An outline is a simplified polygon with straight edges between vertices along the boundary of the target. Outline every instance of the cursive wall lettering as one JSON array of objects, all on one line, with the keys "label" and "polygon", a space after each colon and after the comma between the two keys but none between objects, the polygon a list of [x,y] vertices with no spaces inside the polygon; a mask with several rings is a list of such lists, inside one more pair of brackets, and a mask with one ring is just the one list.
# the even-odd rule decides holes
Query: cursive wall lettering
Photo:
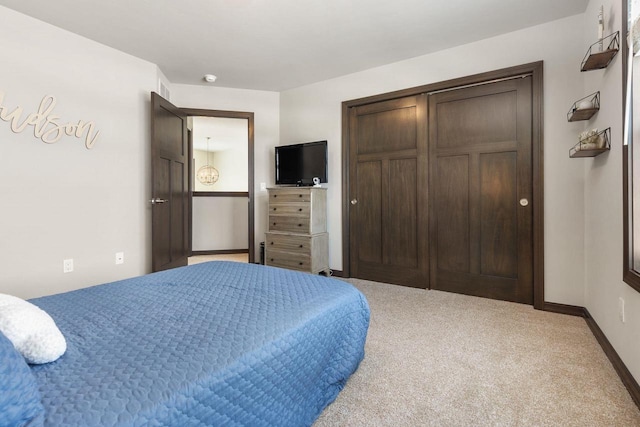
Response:
[{"label": "cursive wall lettering", "polygon": [[52,144],[58,142],[64,135],[73,136],[77,138],[85,138],[85,147],[90,150],[97,140],[100,131],[96,130],[93,122],[80,120],[76,123],[71,122],[65,123],[60,123],[60,117],[52,113],[56,104],[55,96],[50,95],[46,95],[42,100],[37,111],[29,114],[22,120],[23,112],[23,107],[18,106],[11,111],[4,104],[4,93],[0,91],[0,119],[6,122],[10,123],[11,130],[15,133],[21,133],[29,126],[33,127],[34,136],[39,139],[48,144]]}]

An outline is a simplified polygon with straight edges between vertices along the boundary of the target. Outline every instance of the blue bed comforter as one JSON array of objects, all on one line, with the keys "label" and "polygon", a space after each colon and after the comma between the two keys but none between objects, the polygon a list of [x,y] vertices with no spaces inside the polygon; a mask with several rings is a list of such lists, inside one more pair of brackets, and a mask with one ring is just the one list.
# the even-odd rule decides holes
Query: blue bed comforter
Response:
[{"label": "blue bed comforter", "polygon": [[337,280],[275,268],[230,262],[210,262],[52,296],[30,300],[51,315],[67,339],[68,350],[57,362],[31,367],[40,387],[46,414],[45,425],[56,426],[124,425],[129,426],[203,426],[241,425],[310,426],[326,405],[333,401],[364,356],[364,346],[369,320],[369,307],[363,295],[351,285]]}]

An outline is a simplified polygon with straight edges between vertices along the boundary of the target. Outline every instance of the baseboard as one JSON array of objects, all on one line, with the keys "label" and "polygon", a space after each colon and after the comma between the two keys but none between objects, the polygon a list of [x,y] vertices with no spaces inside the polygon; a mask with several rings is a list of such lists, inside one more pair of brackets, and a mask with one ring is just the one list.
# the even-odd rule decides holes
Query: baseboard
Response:
[{"label": "baseboard", "polygon": [[544,302],[543,309],[545,311],[581,317],[585,317],[585,309],[582,307],[570,305],[554,303]]},{"label": "baseboard", "polygon": [[594,336],[613,366],[637,407],[640,409],[640,386],[626,366],[587,309],[583,307],[561,304],[545,302],[543,310],[556,313],[583,317]]},{"label": "baseboard", "polygon": [[192,256],[207,255],[216,255],[237,254],[247,253],[250,251],[247,249],[231,249],[229,250],[219,250],[197,251],[192,251]]},{"label": "baseboard", "polygon": [[344,277],[343,272],[342,270],[331,270],[332,274],[331,275],[336,277],[340,277],[340,278]]},{"label": "baseboard", "polygon": [[584,316],[588,325],[596,339],[599,343],[615,369],[623,383],[629,392],[637,407],[640,409],[640,386],[628,369],[596,322],[592,317],[586,308],[584,308]]}]

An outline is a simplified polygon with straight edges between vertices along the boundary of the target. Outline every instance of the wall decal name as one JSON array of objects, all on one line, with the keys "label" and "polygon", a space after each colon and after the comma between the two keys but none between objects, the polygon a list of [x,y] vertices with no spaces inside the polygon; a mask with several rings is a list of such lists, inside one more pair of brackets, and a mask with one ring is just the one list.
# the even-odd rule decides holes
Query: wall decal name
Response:
[{"label": "wall decal name", "polygon": [[51,95],[44,96],[37,111],[29,114],[21,121],[24,110],[20,105],[11,111],[4,104],[4,92],[0,91],[0,119],[6,122],[10,123],[11,130],[15,133],[21,133],[29,126],[33,127],[34,136],[39,139],[48,144],[52,144],[58,142],[64,135],[73,136],[77,138],[85,138],[85,147],[90,150],[94,145],[101,131],[95,129],[94,122],[79,120],[75,124],[74,122],[62,123],[59,116],[52,114],[56,104],[56,98]]}]

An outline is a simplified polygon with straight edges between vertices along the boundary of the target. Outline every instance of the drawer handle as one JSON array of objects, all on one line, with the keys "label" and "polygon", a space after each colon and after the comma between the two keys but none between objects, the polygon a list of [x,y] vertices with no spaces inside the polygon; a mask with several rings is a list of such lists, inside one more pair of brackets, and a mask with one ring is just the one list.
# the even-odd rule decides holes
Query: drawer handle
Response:
[{"label": "drawer handle", "polygon": [[274,198],[278,197],[276,196],[278,195],[273,195]]},{"label": "drawer handle", "polygon": [[276,223],[274,221],[273,226],[276,226]]},{"label": "drawer handle", "polygon": [[273,262],[274,260],[275,259],[271,258],[270,261]]},{"label": "drawer handle", "polygon": [[299,248],[303,248],[303,247],[302,243],[300,246],[299,244]]},{"label": "drawer handle", "polygon": [[302,224],[298,224],[299,227],[302,227]]},{"label": "drawer handle", "polygon": [[273,243],[275,242],[270,242],[271,245],[275,244]]},{"label": "drawer handle", "polygon": [[301,194],[299,194],[299,197],[303,197],[303,195]]},{"label": "drawer handle", "polygon": [[276,211],[277,209],[278,208],[273,208],[273,211]]},{"label": "drawer handle", "polygon": [[302,212],[303,209],[301,208],[297,209],[300,211],[298,212]]},{"label": "drawer handle", "polygon": [[302,266],[303,264],[303,262],[299,262],[299,265]]}]

